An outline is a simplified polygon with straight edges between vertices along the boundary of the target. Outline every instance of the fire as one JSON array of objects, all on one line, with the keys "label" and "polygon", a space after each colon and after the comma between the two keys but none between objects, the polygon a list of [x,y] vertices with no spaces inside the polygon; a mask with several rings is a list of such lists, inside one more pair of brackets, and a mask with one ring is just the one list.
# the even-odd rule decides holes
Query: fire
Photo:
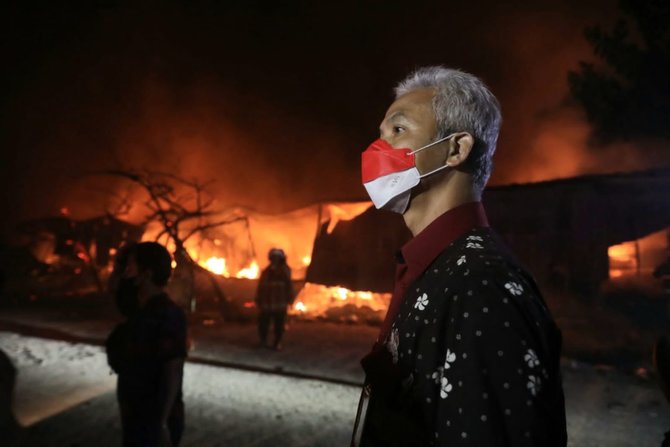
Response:
[{"label": "fire", "polygon": [[326,211],[330,219],[326,232],[330,235],[340,221],[346,221],[351,220],[363,213],[372,206],[370,202],[359,202],[357,203],[338,203],[328,204],[326,207]]},{"label": "fire", "polygon": [[206,269],[220,276],[229,277],[230,275],[227,269],[226,262],[226,258],[214,257],[209,257],[206,261],[200,262],[200,265]]},{"label": "fire", "polygon": [[305,256],[301,259],[304,266],[309,266],[311,263],[311,256],[307,255],[308,256]]},{"label": "fire", "polygon": [[616,278],[634,276],[645,277],[649,278],[658,267],[669,259],[670,253],[670,227],[665,229],[649,234],[639,239],[608,247],[609,267],[609,272],[610,278]]},{"label": "fire", "polygon": [[392,294],[386,293],[378,293],[367,291],[355,291],[339,286],[326,286],[307,282],[300,292],[291,310],[293,314],[305,315],[311,317],[316,317],[325,316],[327,312],[347,306],[361,310],[366,309],[375,313],[380,318],[382,318],[387,309]]},{"label": "fire", "polygon": [[351,292],[347,289],[342,287],[335,287],[332,292],[334,297],[338,299],[343,301],[347,300],[348,296],[348,294]]},{"label": "fire", "polygon": [[638,265],[638,252],[636,242],[625,242],[621,244],[608,247],[608,254],[610,266],[609,272],[610,278],[617,278],[623,276],[627,273],[637,271]]},{"label": "fire", "polygon": [[254,259],[248,267],[242,269],[236,274],[236,278],[257,279],[259,276],[259,268],[258,264]]},{"label": "fire", "polygon": [[222,257],[211,257],[203,261],[199,261],[199,265],[215,274],[228,278],[233,277],[243,279],[258,279],[260,270],[258,263],[254,260],[246,267],[239,270],[235,275],[231,275],[228,268],[226,259]]}]

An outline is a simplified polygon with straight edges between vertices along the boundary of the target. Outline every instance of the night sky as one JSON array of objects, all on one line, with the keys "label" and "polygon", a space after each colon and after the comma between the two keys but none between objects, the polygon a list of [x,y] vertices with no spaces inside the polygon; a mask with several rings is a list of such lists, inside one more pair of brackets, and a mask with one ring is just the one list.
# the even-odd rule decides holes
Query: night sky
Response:
[{"label": "night sky", "polygon": [[[619,16],[615,0],[557,0],[505,2],[490,0],[476,2],[351,0],[332,2],[284,1],[161,1],[125,2],[111,1],[59,2],[5,9],[2,14],[3,94],[0,99],[2,160],[0,172],[6,183],[1,206],[8,211],[2,230],[8,230],[17,220],[54,214],[65,205],[76,218],[100,215],[109,205],[108,193],[124,189],[118,182],[85,174],[120,166],[171,171],[189,178],[215,181],[211,188],[219,208],[240,204],[269,212],[279,212],[321,200],[366,199],[359,172],[360,153],[377,135],[378,124],[391,101],[393,85],[418,65],[439,64],[463,69],[482,77],[501,101],[504,119],[492,184],[533,181],[592,172],[608,172],[644,168],[669,162],[655,142],[631,142],[604,148],[588,147],[589,129],[578,106],[568,96],[566,72],[593,56],[581,30],[597,22],[607,27]],[[636,156],[641,145],[645,146],[644,156]]]}]

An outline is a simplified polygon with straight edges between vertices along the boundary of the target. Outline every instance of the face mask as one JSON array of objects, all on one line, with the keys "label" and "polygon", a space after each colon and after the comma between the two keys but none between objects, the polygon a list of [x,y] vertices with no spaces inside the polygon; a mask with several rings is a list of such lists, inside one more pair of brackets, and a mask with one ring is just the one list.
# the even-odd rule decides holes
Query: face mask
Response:
[{"label": "face mask", "polygon": [[136,283],[138,278],[132,277],[130,278],[120,278],[115,295],[117,307],[122,314],[127,317],[132,315],[139,310],[139,287]]},{"label": "face mask", "polygon": [[406,211],[409,204],[412,188],[419,184],[421,178],[427,177],[450,166],[446,164],[425,174],[420,174],[416,166],[415,154],[440,143],[453,137],[455,133],[413,151],[408,148],[394,148],[383,139],[379,139],[372,143],[362,154],[362,178],[363,184],[377,209],[385,209],[402,214]]}]

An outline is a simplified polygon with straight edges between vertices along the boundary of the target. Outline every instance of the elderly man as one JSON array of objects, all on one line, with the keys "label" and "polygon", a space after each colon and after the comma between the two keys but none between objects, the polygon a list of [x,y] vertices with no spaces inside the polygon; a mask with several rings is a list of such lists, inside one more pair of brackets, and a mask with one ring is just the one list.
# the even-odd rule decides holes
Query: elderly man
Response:
[{"label": "elderly man", "polygon": [[489,176],[501,121],[498,101],[478,78],[460,71],[437,66],[417,70],[396,87],[396,101],[390,106],[380,126],[380,137],[362,155],[363,182],[375,206],[400,213],[414,237],[398,252],[395,291],[378,339],[371,353],[361,361],[367,375],[351,445],[372,446],[565,446],[567,442],[564,403],[559,366],[561,336],[532,278],[520,266],[489,227],[480,199]]}]

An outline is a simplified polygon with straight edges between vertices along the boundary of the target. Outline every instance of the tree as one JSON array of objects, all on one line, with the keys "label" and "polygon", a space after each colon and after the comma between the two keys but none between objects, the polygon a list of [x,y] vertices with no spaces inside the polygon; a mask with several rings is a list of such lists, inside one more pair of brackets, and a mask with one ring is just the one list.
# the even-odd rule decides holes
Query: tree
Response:
[{"label": "tree", "polygon": [[[595,55],[602,61],[598,65],[581,61],[578,70],[569,72],[568,79],[571,94],[585,109],[588,120],[593,126],[593,135],[598,142],[607,142],[645,137],[670,139],[670,0],[620,0],[620,8],[626,17],[618,20],[611,31],[605,31],[599,26],[588,27],[583,34],[593,47]],[[635,26],[637,32],[631,32],[631,23]]]},{"label": "tree", "polygon": [[[222,213],[213,209],[214,200],[206,191],[207,183],[202,183],[197,180],[188,180],[173,174],[155,171],[124,169],[104,171],[102,174],[122,178],[141,188],[146,194],[147,198],[144,203],[147,213],[143,222],[145,226],[155,222],[162,228],[155,237],[155,240],[173,248],[173,254],[176,265],[176,271],[190,279],[187,294],[188,307],[195,310],[195,285],[194,276],[196,272],[205,274],[209,278],[216,295],[222,303],[226,304],[226,298],[213,274],[199,265],[190,255],[185,247],[186,242],[197,236],[201,241],[209,238],[208,231],[221,226],[243,221],[249,226],[247,217],[233,212],[221,218]],[[130,210],[127,196],[122,196],[119,209]]]}]

